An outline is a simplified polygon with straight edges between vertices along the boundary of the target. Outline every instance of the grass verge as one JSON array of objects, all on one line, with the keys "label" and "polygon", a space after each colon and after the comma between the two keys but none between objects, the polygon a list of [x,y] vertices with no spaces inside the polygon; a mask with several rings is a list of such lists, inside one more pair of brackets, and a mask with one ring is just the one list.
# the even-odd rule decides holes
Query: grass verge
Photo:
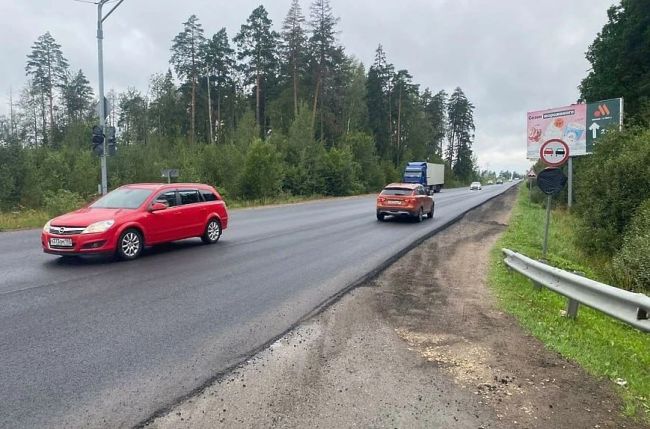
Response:
[{"label": "grass verge", "polygon": [[[546,289],[534,291],[529,280],[520,274],[507,271],[500,248],[508,248],[536,259],[541,258],[545,210],[539,206],[528,202],[528,192],[522,185],[508,228],[492,251],[489,282],[504,309],[515,316],[523,327],[543,342],[549,348],[578,363],[590,373],[598,377],[605,377],[617,383],[617,389],[624,401],[623,413],[650,422],[650,336],[601,313],[584,306],[580,306],[577,320],[573,321],[561,316],[566,304],[566,298]],[[576,244],[580,238],[575,235],[575,219],[565,210],[553,210],[551,218],[547,259],[551,265],[564,269],[584,272],[587,277],[603,281],[597,269],[591,268],[602,266],[604,261],[590,258],[580,251]]]},{"label": "grass verge", "polygon": [[45,211],[37,210],[21,210],[23,211],[11,212],[6,213],[4,212],[0,212],[0,231],[3,231],[32,228],[40,228],[51,218]]}]

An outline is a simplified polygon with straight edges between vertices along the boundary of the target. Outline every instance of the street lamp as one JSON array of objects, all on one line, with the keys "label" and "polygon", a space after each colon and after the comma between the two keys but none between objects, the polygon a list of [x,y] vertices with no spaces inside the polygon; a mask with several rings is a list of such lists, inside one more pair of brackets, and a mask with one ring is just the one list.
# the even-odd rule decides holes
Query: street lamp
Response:
[{"label": "street lamp", "polygon": [[[103,23],[124,0],[119,0],[117,4],[104,16],[102,16],[102,7],[110,0],[100,0],[97,4],[98,8],[97,29],[98,57],[99,100],[99,116],[100,126],[102,130],[105,128],[106,110],[104,93],[103,68]],[[103,140],[103,151],[100,159],[101,163],[101,185],[102,195],[104,195],[108,192],[107,173],[107,154],[106,139]]]}]

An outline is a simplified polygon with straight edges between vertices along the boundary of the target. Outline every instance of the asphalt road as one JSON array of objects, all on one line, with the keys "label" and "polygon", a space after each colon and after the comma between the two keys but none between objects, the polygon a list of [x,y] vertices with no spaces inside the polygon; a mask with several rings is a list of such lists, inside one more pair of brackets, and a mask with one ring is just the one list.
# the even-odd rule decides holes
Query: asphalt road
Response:
[{"label": "asphalt road", "polygon": [[197,238],[147,250],[139,261],[116,263],[97,258],[69,261],[41,253],[39,230],[0,233],[0,428],[65,427],[131,427],[178,400],[279,335],[324,302],[417,240],[469,209],[506,190],[510,184],[487,186],[481,192],[465,189],[445,190],[436,196],[435,218],[419,223],[402,221],[376,222],[373,197],[368,196],[255,209],[231,211],[231,222],[218,245],[204,246]]}]

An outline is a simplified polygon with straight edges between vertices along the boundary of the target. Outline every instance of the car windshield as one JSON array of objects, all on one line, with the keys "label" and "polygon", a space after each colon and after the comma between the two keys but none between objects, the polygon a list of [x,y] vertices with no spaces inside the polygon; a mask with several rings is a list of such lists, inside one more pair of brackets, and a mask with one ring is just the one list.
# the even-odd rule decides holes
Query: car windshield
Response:
[{"label": "car windshield", "polygon": [[152,190],[133,188],[120,188],[109,193],[89,206],[92,208],[111,208],[116,209],[120,208],[129,209],[133,209],[137,208],[144,203],[145,200],[152,194]]},{"label": "car windshield", "polygon": [[413,191],[412,189],[402,188],[385,188],[381,193],[381,195],[391,195],[402,196],[411,195]]}]

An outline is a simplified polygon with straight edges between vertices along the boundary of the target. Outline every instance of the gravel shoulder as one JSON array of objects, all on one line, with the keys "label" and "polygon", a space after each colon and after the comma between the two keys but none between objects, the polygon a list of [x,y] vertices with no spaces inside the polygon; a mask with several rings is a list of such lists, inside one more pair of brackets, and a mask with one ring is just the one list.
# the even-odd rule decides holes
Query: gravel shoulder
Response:
[{"label": "gravel shoulder", "polygon": [[412,250],[373,280],[359,287],[193,397],[185,400],[144,426],[151,428],[277,427],[319,427],[538,428],[642,428],[619,414],[620,402],[609,381],[594,379],[575,364],[548,350],[538,341],[524,332],[512,317],[500,311],[486,283],[489,251],[507,225],[516,194],[514,189],[470,212],[460,221]]}]

